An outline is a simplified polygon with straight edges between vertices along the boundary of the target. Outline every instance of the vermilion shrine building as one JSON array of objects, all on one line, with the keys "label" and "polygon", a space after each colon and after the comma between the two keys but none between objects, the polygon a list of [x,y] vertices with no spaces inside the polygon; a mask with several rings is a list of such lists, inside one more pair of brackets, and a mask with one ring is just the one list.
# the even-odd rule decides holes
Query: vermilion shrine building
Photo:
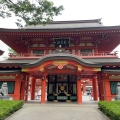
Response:
[{"label": "vermilion shrine building", "polygon": [[93,96],[94,100],[98,100],[98,95],[100,100],[111,101],[115,97],[116,93],[116,88],[117,82],[120,82],[120,60],[115,52],[111,52],[120,44],[120,26],[103,26],[100,19],[96,19],[94,20],[66,21],[53,22],[46,25],[31,26],[21,29],[0,29],[0,39],[9,46],[17,52],[17,54],[11,53],[8,59],[0,62],[0,87],[3,81],[8,83],[9,95],[13,97],[14,100],[28,100],[28,95],[29,83],[31,82],[30,86],[31,96],[31,100],[35,99],[35,87],[37,82],[41,81],[41,103],[45,103],[46,90],[47,92],[47,101],[77,101],[78,103],[82,103],[82,93],[85,89],[87,82],[91,81],[92,85],[93,92]]}]

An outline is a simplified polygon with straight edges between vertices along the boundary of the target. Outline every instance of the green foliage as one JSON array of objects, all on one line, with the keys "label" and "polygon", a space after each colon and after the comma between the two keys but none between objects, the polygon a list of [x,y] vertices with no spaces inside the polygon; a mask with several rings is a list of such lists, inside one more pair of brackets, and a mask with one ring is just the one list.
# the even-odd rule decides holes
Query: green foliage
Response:
[{"label": "green foliage", "polygon": [[10,48],[8,48],[9,53],[11,53],[15,55],[17,55],[17,52]]},{"label": "green foliage", "polygon": [[53,20],[53,16],[55,16],[60,15],[62,10],[63,10],[63,6],[59,6],[59,7],[54,6],[54,3],[47,0],[32,0],[35,2],[33,3],[32,4],[31,0],[13,0],[15,1],[11,0],[0,0],[1,9],[0,10],[0,17],[4,18],[8,17],[12,17],[14,12],[16,17],[18,17],[16,24],[20,27],[23,27],[22,22],[23,20],[26,24],[27,25],[33,25],[42,24],[40,23],[44,24]]},{"label": "green foliage", "polygon": [[120,101],[114,101],[110,102],[104,101],[100,101],[98,102],[98,106],[99,106],[101,111],[105,114],[111,118],[111,120],[120,120]]},{"label": "green foliage", "polygon": [[17,52],[12,49],[13,48],[8,48],[9,54],[10,55],[6,57],[6,56],[2,58],[5,60],[9,58],[11,54],[12,55],[17,55]]},{"label": "green foliage", "polygon": [[16,101],[4,100],[0,100],[0,120],[3,120],[10,115],[22,107],[24,103],[23,101]]}]

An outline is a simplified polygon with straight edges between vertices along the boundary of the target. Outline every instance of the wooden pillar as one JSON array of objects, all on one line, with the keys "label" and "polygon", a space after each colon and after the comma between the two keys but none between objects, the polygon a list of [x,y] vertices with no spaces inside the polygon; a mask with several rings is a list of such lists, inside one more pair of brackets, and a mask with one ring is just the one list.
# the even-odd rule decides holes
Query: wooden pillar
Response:
[{"label": "wooden pillar", "polygon": [[25,84],[27,75],[24,75],[24,77],[21,83],[21,91],[20,96],[20,100],[24,100],[25,94]]},{"label": "wooden pillar", "polygon": [[97,87],[97,80],[95,76],[92,80],[93,88],[93,98],[96,102],[98,100],[98,96]]},{"label": "wooden pillar", "polygon": [[104,81],[104,100],[109,101],[113,100],[111,98],[111,97],[110,84],[109,79],[104,79],[103,83]]},{"label": "wooden pillar", "polygon": [[25,90],[25,81],[23,82],[21,82],[21,91],[20,96],[20,100],[24,100]]},{"label": "wooden pillar", "polygon": [[98,74],[98,84],[99,96],[99,100],[102,100],[100,101],[104,100],[104,93],[103,80],[101,74]]},{"label": "wooden pillar", "polygon": [[16,100],[20,100],[20,91],[21,83],[20,76],[21,78],[20,74],[17,74],[16,77],[15,86],[14,91],[14,95],[13,99]]},{"label": "wooden pillar", "polygon": [[86,86],[87,85],[83,84],[83,96],[86,91]]},{"label": "wooden pillar", "polygon": [[28,93],[29,81],[29,75],[26,76],[25,89],[25,101],[28,101]]},{"label": "wooden pillar", "polygon": [[104,91],[103,80],[100,80],[100,89],[101,99],[99,100],[104,100]]},{"label": "wooden pillar", "polygon": [[80,104],[82,103],[82,96],[81,85],[81,81],[80,78],[79,80],[77,76],[77,103]]},{"label": "wooden pillar", "polygon": [[42,76],[42,83],[41,96],[41,103],[45,103],[47,101],[45,100],[46,94],[46,73],[43,73]]},{"label": "wooden pillar", "polygon": [[98,86],[98,95],[100,101],[101,99],[101,95],[100,82],[100,76],[101,75],[97,74]]},{"label": "wooden pillar", "polygon": [[32,78],[31,91],[31,100],[34,100],[35,98],[35,90],[36,84],[36,80],[33,76]]}]

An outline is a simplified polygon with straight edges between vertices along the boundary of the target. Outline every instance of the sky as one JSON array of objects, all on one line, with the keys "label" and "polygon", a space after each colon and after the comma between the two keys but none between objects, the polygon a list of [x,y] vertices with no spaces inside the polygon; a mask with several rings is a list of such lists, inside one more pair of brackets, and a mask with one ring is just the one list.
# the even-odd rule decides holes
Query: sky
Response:
[{"label": "sky", "polygon": [[[113,26],[120,25],[120,0],[51,0],[56,6],[63,5],[64,7],[64,11],[63,9],[62,15],[55,17],[54,16],[54,21],[58,21],[73,20],[82,20],[97,19],[101,18],[102,20],[103,25],[108,26]],[[16,24],[15,23],[16,19],[14,16],[13,18],[9,18],[5,19],[0,18],[0,28],[17,28]],[[0,42],[0,49],[6,52],[4,54],[1,58],[0,56],[0,60],[2,60],[3,56],[7,56],[8,52],[8,46],[6,45],[1,41]],[[120,46],[118,46],[115,50],[119,51],[119,55],[120,53]],[[34,2],[34,0],[30,0],[33,2]]]}]

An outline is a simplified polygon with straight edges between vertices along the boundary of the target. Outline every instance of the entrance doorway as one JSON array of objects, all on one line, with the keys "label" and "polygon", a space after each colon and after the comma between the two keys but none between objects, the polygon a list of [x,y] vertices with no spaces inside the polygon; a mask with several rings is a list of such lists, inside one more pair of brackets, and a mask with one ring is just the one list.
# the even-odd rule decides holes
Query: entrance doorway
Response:
[{"label": "entrance doorway", "polygon": [[47,100],[50,101],[57,101],[62,102],[73,101],[77,101],[77,91],[76,93],[77,89],[76,91],[77,87],[76,83],[77,79],[77,76],[75,75],[48,75],[48,79],[47,90]]}]

